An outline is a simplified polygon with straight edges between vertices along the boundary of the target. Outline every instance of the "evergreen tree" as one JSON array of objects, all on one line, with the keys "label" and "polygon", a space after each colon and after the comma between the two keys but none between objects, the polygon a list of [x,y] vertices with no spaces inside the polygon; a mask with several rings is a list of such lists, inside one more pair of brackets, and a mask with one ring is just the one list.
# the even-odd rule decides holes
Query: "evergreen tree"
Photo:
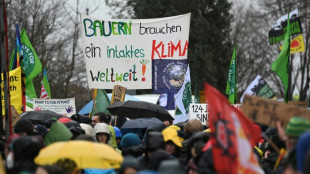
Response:
[{"label": "evergreen tree", "polygon": [[226,83],[230,60],[232,52],[232,46],[229,35],[230,35],[230,24],[232,19],[232,15],[229,12],[231,5],[227,0],[190,0],[192,1],[184,0],[128,0],[126,8],[132,10],[128,13],[134,18],[142,19],[145,18],[157,18],[178,15],[191,12],[191,23],[189,41],[188,60],[189,60],[192,77],[199,76],[199,82],[200,86],[203,82],[207,82],[213,85],[223,93],[225,93]]}]

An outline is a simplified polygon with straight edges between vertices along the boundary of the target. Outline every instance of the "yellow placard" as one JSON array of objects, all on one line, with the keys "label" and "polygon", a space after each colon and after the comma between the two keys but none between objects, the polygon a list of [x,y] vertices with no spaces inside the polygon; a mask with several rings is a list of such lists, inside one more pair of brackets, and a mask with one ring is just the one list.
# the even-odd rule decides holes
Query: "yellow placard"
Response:
[{"label": "yellow placard", "polygon": [[[305,52],[305,46],[303,36],[301,33],[300,35],[299,35],[293,39],[291,41],[290,50],[290,54],[296,53],[299,52]],[[282,46],[280,46],[280,51],[282,48]]]},{"label": "yellow placard", "polygon": [[[21,73],[21,67],[19,67],[9,72],[9,79],[10,85],[8,91],[9,89],[10,93],[11,105],[13,105],[16,109],[18,114],[21,114],[22,112],[22,96]],[[2,83],[1,83],[2,101],[2,115],[5,115],[4,94],[4,90],[3,88],[4,84]]]}]

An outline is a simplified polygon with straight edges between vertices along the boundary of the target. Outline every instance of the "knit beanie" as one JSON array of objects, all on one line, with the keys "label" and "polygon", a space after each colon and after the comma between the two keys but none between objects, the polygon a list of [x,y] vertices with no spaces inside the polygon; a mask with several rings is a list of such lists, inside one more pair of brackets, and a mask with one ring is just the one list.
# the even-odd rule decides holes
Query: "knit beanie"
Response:
[{"label": "knit beanie", "polygon": [[133,133],[129,133],[123,136],[121,141],[120,144],[123,148],[127,148],[140,145],[140,141],[141,142],[139,137],[135,134]]},{"label": "knit beanie", "polygon": [[297,138],[303,133],[307,130],[310,129],[310,123],[307,119],[299,117],[292,117],[286,127],[286,135],[290,137],[295,137]]}]

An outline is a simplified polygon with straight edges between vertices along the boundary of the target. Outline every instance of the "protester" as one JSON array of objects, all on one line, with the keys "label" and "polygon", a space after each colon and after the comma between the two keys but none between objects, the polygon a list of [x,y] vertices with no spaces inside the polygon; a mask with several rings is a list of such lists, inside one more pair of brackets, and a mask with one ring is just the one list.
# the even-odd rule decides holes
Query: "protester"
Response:
[{"label": "protester", "polygon": [[296,146],[300,135],[301,135],[306,131],[310,129],[310,121],[304,118],[295,116],[290,119],[285,129],[285,134],[283,134],[283,131],[280,126],[277,127],[281,138],[286,142],[286,149],[287,153],[285,157],[280,160],[279,165],[275,165],[274,169],[276,169],[274,173],[283,173],[286,169],[290,169],[296,172],[297,172],[297,163]]},{"label": "protester", "polygon": [[300,137],[297,143],[297,161],[297,168],[299,173],[305,173],[305,165],[309,165],[309,163],[305,163],[306,155],[308,151],[309,153],[310,147],[310,131],[306,131],[308,132],[303,133]]},{"label": "protester", "polygon": [[174,157],[172,156],[164,150],[162,149],[158,149],[154,151],[153,151],[150,157],[147,169],[155,171],[158,171],[160,164],[164,161],[174,159]]},{"label": "protester", "polygon": [[108,126],[106,123],[97,123],[94,128],[95,134],[96,134],[96,138],[97,142],[101,143],[108,144],[108,142],[110,138],[111,134]]},{"label": "protester", "polygon": [[139,137],[136,134],[132,133],[127,133],[126,136],[125,134],[121,140],[120,145],[122,150],[122,154],[123,156],[130,155],[135,157],[139,157],[143,154],[144,150],[140,145],[141,145],[141,141]]},{"label": "protester", "polygon": [[93,127],[88,124],[82,123],[80,123],[80,127],[85,131],[85,135],[89,135],[89,136],[93,137],[94,140],[96,140],[96,137]]},{"label": "protester", "polygon": [[21,119],[18,121],[17,122],[14,128],[15,135],[16,134],[18,134],[22,136],[31,135],[32,135],[33,131],[33,127],[34,128],[31,121],[26,119]]},{"label": "protester", "polygon": [[121,149],[120,146],[121,148],[120,144],[122,139],[122,135],[121,130],[117,127],[115,126],[113,127],[115,132],[115,137],[118,150],[119,149]]},{"label": "protester", "polygon": [[34,173],[36,170],[36,164],[34,163],[34,159],[38,154],[40,150],[43,146],[42,141],[35,137],[29,136],[23,136],[18,138],[13,142],[12,148],[13,152],[13,168],[11,172],[13,174],[17,173],[16,174],[24,172]]},{"label": "protester", "polygon": [[[145,154],[139,158],[139,161],[144,170],[145,168],[145,167],[149,166],[152,161],[150,161],[150,157],[152,156],[153,152],[159,149],[164,149],[165,147],[165,143],[162,135],[160,132],[150,131],[152,132],[148,132],[147,137],[145,144]],[[157,168],[159,166],[158,164]]]},{"label": "protester", "polygon": [[6,164],[5,166],[8,171],[12,170],[14,165],[13,156],[13,145],[14,141],[18,139],[20,136],[19,134],[15,134],[13,135],[12,135],[8,138],[6,143],[5,146],[5,154]]},{"label": "protester", "polygon": [[125,156],[124,160],[119,170],[118,169],[118,174],[133,174],[138,172],[141,168],[141,166],[139,162],[135,157],[131,156]]},{"label": "protester", "polygon": [[94,126],[98,123],[104,123],[109,124],[109,120],[107,115],[106,114],[102,112],[97,112],[99,113],[95,113],[92,117],[92,125]]},{"label": "protester", "polygon": [[158,172],[162,174],[185,174],[185,172],[179,161],[175,159],[171,160],[165,160],[161,162],[159,167]]},{"label": "protester", "polygon": [[179,137],[178,136],[177,130],[167,127],[169,128],[164,129],[162,132],[163,137],[165,142],[165,149],[169,154],[174,156],[175,157],[179,157],[180,155],[180,150],[182,147],[182,142],[181,142]]}]

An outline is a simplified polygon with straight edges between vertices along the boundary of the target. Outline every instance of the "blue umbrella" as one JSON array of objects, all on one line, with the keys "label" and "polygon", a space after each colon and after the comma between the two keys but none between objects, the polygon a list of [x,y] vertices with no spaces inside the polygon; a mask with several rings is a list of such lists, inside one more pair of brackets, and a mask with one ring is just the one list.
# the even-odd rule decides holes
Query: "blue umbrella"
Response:
[{"label": "blue umbrella", "polygon": [[[93,100],[92,100],[84,106],[78,113],[78,114],[87,115],[91,112],[93,105]],[[125,101],[129,100],[140,101],[140,100],[130,95],[126,94],[125,97]],[[110,93],[108,94],[107,94],[110,100],[111,100],[111,98],[112,94]]]}]

